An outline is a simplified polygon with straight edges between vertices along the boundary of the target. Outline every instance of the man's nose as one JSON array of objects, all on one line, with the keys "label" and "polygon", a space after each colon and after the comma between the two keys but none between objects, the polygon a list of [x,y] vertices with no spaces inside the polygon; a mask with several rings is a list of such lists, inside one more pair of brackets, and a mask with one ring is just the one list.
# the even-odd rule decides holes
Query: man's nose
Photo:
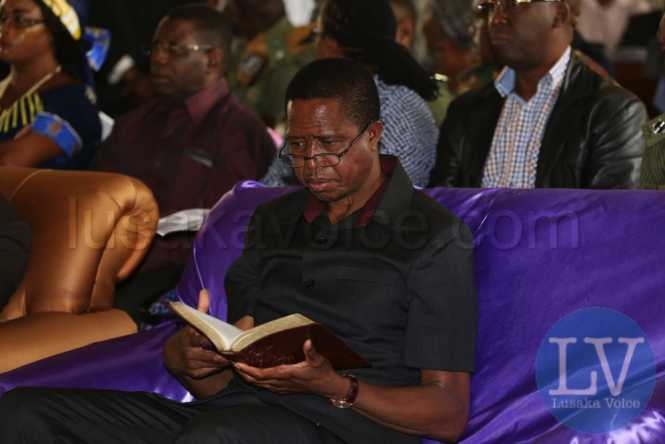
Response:
[{"label": "man's nose", "polygon": [[157,45],[151,49],[151,63],[162,65],[167,63],[169,58],[168,53],[162,46]]},{"label": "man's nose", "polygon": [[507,2],[501,1],[495,1],[493,9],[489,13],[489,25],[491,26],[499,24],[502,25],[506,24],[508,20]]}]

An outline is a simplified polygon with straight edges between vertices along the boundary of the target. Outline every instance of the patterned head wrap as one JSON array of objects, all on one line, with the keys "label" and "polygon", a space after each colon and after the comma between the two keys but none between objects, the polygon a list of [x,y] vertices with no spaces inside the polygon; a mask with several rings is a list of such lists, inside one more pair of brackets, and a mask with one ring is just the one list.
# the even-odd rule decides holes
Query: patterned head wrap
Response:
[{"label": "patterned head wrap", "polygon": [[78,42],[83,42],[84,51],[89,65],[93,70],[98,71],[103,64],[107,56],[110,44],[110,34],[108,30],[98,28],[86,27],[89,16],[90,0],[41,0],[44,5],[57,17],[73,39]]},{"label": "patterned head wrap", "polygon": [[87,18],[88,6],[87,2],[80,0],[41,0],[61,22],[75,41],[81,40],[83,26],[81,22],[83,18]]}]

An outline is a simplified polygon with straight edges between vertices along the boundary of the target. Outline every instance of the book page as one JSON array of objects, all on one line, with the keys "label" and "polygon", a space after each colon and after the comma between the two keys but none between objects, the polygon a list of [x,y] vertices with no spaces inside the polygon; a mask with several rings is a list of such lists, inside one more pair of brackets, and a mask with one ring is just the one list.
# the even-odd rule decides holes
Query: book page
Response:
[{"label": "book page", "polygon": [[234,352],[238,352],[242,350],[247,346],[257,341],[274,333],[301,326],[306,325],[314,324],[314,321],[300,314],[292,314],[260,325],[246,331],[239,335],[230,348]]},{"label": "book page", "polygon": [[214,344],[218,351],[228,351],[236,339],[245,333],[240,329],[228,323],[200,311],[181,302],[171,302],[170,305],[176,313],[201,332]]}]

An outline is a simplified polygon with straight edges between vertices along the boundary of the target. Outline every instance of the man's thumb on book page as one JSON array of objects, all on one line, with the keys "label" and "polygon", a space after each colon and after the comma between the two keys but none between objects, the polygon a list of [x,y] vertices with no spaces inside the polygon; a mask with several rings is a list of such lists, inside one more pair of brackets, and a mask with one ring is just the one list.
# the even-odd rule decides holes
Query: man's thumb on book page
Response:
[{"label": "man's thumb on book page", "polygon": [[202,289],[199,294],[198,306],[197,309],[202,312],[207,313],[209,309],[210,303],[209,293],[208,293],[207,289]]},{"label": "man's thumb on book page", "polygon": [[305,343],[303,349],[306,359],[309,365],[313,367],[318,367],[322,364],[324,360],[323,356],[318,353],[315,348],[310,338]]}]

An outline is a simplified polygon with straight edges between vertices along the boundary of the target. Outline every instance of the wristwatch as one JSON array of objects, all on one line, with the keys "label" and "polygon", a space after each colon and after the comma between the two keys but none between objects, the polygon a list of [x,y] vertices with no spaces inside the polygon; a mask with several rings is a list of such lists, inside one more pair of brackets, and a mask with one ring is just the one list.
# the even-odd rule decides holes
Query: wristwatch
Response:
[{"label": "wristwatch", "polygon": [[337,399],[331,398],[330,400],[334,407],[343,409],[347,409],[353,407],[357,399],[359,388],[359,381],[354,375],[350,374],[342,374],[341,376],[348,378],[351,384],[348,391],[343,399]]}]

